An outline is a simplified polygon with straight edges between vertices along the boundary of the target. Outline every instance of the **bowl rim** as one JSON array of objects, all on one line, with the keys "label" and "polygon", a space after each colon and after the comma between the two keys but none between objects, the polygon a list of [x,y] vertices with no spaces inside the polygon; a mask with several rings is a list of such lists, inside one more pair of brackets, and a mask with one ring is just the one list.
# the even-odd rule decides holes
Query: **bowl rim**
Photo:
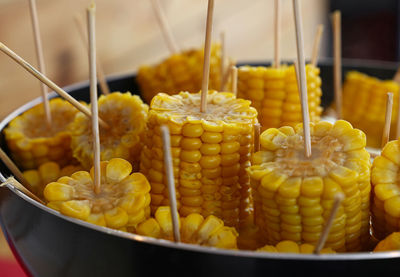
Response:
[{"label": "bowl rim", "polygon": [[[321,255],[309,254],[275,253],[265,252],[259,252],[247,250],[229,250],[184,243],[177,243],[162,239],[158,239],[121,231],[105,227],[95,225],[81,220],[65,216],[58,212],[34,200],[14,187],[11,183],[7,183],[5,176],[0,171],[0,181],[5,183],[5,187],[0,187],[0,189],[8,188],[12,193],[45,212],[49,213],[62,219],[81,226],[110,235],[122,238],[157,246],[173,248],[179,250],[194,251],[203,253],[248,258],[279,260],[293,260],[333,262],[344,261],[377,260],[400,258],[400,251],[391,251],[374,253],[370,252],[339,253],[335,254],[319,254]],[[396,67],[396,63],[390,62],[381,63],[376,61],[343,59],[343,66],[356,66],[360,67],[361,63],[364,67],[384,69],[392,69]],[[29,109],[41,103],[41,97],[37,97],[16,109],[0,121],[0,130],[4,129],[12,119]],[[62,87],[67,92],[88,87],[90,81],[86,80]],[[136,72],[116,74],[107,76],[107,82],[128,78],[135,78]],[[321,58],[319,64],[332,65],[332,58]],[[257,62],[253,61],[248,63],[244,62],[239,63],[239,66],[243,65],[268,64],[264,61]],[[49,93],[49,99],[59,97],[54,91]]]}]

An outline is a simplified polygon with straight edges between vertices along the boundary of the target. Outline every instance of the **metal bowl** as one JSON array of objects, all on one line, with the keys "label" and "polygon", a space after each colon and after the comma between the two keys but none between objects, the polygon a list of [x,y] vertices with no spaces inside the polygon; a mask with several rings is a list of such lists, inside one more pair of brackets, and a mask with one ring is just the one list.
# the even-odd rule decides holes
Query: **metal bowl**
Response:
[{"label": "metal bowl", "polygon": [[[197,276],[220,276],[227,273],[231,276],[282,275],[296,274],[319,275],[378,274],[384,272],[400,273],[400,251],[373,253],[351,253],[331,255],[306,255],[263,253],[247,251],[231,251],[154,239],[97,226],[65,216],[32,200],[9,184],[5,183],[0,189],[0,224],[13,253],[28,274],[34,276],[156,276],[156,274],[171,274]],[[343,72],[355,69],[382,78],[391,78],[395,72],[396,66],[390,63],[384,63],[352,61],[343,61]],[[109,78],[108,82],[112,91],[129,91],[140,94],[133,73]],[[326,107],[332,100],[332,63],[328,59],[320,63],[324,94],[322,103]],[[88,81],[64,89],[79,100],[89,101]],[[17,116],[40,102],[37,98],[18,109],[4,119],[0,124],[0,132]],[[0,181],[5,182],[5,177],[10,175],[9,170],[0,162]],[[3,136],[1,133],[1,148],[6,149]]]}]

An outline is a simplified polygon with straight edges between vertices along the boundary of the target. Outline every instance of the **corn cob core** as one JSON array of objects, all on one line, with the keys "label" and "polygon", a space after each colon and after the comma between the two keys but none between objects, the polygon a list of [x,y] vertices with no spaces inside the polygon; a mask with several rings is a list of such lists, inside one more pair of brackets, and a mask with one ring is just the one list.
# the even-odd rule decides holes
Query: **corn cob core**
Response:
[{"label": "corn cob core", "polygon": [[255,222],[259,227],[267,244],[274,245],[283,240],[291,240],[297,243],[307,243],[315,245],[330,214],[334,200],[334,196],[338,193],[343,193],[346,197],[339,209],[327,240],[326,246],[338,251],[356,251],[361,249],[363,243],[368,240],[369,226],[370,162],[368,153],[365,149],[365,135],[362,131],[355,129],[346,121],[340,120],[333,125],[327,122],[318,122],[310,125],[311,131],[312,155],[309,159],[304,156],[302,129],[301,123],[295,128],[290,127],[272,128],[263,132],[260,138],[262,151],[255,153],[252,158],[252,165],[248,170],[251,180],[255,210]]},{"label": "corn cob core", "polygon": [[400,231],[400,191],[399,172],[400,160],[399,139],[386,144],[382,151],[381,155],[375,158],[372,166],[371,177],[371,181],[373,189],[372,198],[372,209],[372,224],[374,236],[378,239],[382,239],[391,233],[396,231]]},{"label": "corn cob core", "polygon": [[83,170],[81,166],[77,165],[69,165],[62,168],[55,162],[47,162],[41,165],[36,169],[28,170],[23,172],[23,175],[30,185],[31,191],[37,196],[42,199],[44,198],[43,193],[45,186],[51,182],[55,181],[59,178],[63,176],[67,176],[71,175],[75,172]]},{"label": "corn cob core", "polygon": [[[180,230],[182,242],[220,248],[233,249],[237,249],[236,241],[238,234],[234,228],[225,226],[222,220],[212,215],[205,218],[196,212],[185,217],[180,218]],[[161,206],[156,209],[155,218],[151,218],[141,223],[137,228],[137,233],[141,235],[162,239],[173,240],[173,231],[170,208],[167,206]]]},{"label": "corn cob core", "polygon": [[52,182],[47,185],[44,190],[44,196],[48,203],[47,205],[65,215],[89,222],[98,225],[123,230],[130,228],[134,228],[141,222],[150,216],[150,194],[149,196],[150,186],[145,176],[140,173],[131,173],[132,167],[128,161],[118,158],[114,158],[107,162],[101,162],[101,192],[97,194],[94,192],[93,175],[93,167],[90,173],[86,171],[80,171],[73,173],[70,177],[66,176],[59,178],[56,182]]},{"label": "corn cob core", "polygon": [[[275,245],[276,246],[270,245],[266,245],[263,247],[256,250],[259,252],[265,252],[284,253],[305,254],[313,254],[315,247],[314,245],[308,244],[307,243],[299,245],[298,243],[288,240],[284,240]],[[324,248],[319,252],[322,254],[335,254],[336,252],[330,248]]]},{"label": "corn cob core", "polygon": [[400,234],[399,232],[395,232],[384,238],[386,239],[381,240],[375,248],[373,252],[389,251],[393,251],[400,250]]},{"label": "corn cob core", "polygon": [[[105,96],[100,96],[98,103],[99,117],[106,121],[111,128],[105,129],[100,126],[101,160],[109,160],[113,158],[122,158],[127,160],[133,164],[138,163],[142,144],[141,140],[144,133],[147,119],[148,107],[139,97],[128,92],[126,93],[115,92]],[[93,158],[93,146],[91,124],[91,120],[83,114],[77,114],[72,126],[73,131],[71,145],[74,157],[81,162],[82,166],[87,169],[92,166]]]},{"label": "corn cob core", "polygon": [[355,127],[360,129],[366,133],[368,146],[380,148],[385,117],[386,107],[386,95],[388,92],[392,92],[394,97],[393,102],[393,110],[391,124],[391,138],[395,140],[397,118],[399,85],[392,80],[381,80],[356,71],[352,71],[347,73],[343,88],[343,118],[352,123]]},{"label": "corn cob core", "polygon": [[[204,56],[204,49],[200,49],[196,50],[190,50],[180,53],[174,54],[169,57],[156,66],[143,66],[139,68],[137,78],[143,99],[148,103],[150,103],[152,98],[159,92],[163,92],[169,94],[175,94],[181,91],[188,91],[192,93],[198,92],[201,88]],[[221,48],[219,44],[213,44],[211,48],[210,67],[210,74],[209,85],[210,89],[219,89],[222,77],[220,73],[221,52]]]},{"label": "corn cob core", "polygon": [[207,95],[207,113],[200,113],[200,93],[192,94],[185,92],[171,96],[161,93],[153,98],[150,108],[144,147],[141,156],[141,172],[148,177],[151,185],[152,209],[154,213],[159,206],[168,205],[168,192],[163,163],[162,141],[160,134],[160,126],[165,124],[169,126],[171,137],[171,147],[179,212],[183,217],[195,212],[207,217],[212,214],[224,220],[225,224],[235,227],[239,222],[239,214],[241,210],[241,219],[248,217],[249,179],[244,169],[250,165],[250,155],[253,145],[253,126],[257,119],[257,113],[255,109],[250,107],[250,102],[242,99],[236,99],[232,93],[218,93],[210,90]]},{"label": "corn cob core", "polygon": [[[270,128],[275,128],[283,126],[294,126],[302,121],[301,107],[300,103],[299,92],[297,85],[297,80],[294,66],[284,66],[279,68],[265,67],[260,66],[258,67],[245,66],[239,67],[238,76],[238,97],[251,100],[252,106],[256,108],[258,112],[258,118],[263,130]],[[320,69],[311,65],[307,65],[306,68],[308,92],[308,101],[310,118],[311,122],[319,121],[322,110],[320,106],[322,93],[321,88],[321,79],[319,76]]]},{"label": "corn cob core", "polygon": [[11,152],[11,156],[18,166],[23,169],[33,169],[46,162],[51,161],[57,162],[61,166],[65,166],[68,164],[76,163],[76,161],[72,156],[70,145],[71,137],[69,128],[75,117],[77,110],[69,103],[59,98],[50,100],[50,106],[52,117],[52,124],[51,129],[46,123],[46,119],[43,104],[37,105],[11,121],[9,125],[4,131],[7,144]]}]

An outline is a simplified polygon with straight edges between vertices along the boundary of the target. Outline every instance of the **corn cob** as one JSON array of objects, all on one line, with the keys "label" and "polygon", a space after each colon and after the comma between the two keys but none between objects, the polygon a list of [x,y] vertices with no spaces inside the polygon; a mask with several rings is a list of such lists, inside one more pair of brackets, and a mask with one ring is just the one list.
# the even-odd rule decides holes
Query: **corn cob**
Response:
[{"label": "corn cob", "polygon": [[[192,93],[198,92],[201,88],[202,76],[202,68],[204,56],[204,49],[200,49],[198,50],[190,50],[180,53],[174,54],[156,66],[143,66],[139,68],[137,76],[137,81],[140,87],[142,98],[148,103],[150,103],[152,98],[158,93],[161,92],[169,94],[175,94],[181,91],[188,91]],[[211,49],[210,68],[210,74],[209,85],[210,89],[219,89],[222,78],[220,74],[221,52],[221,48],[219,44],[213,44]]]},{"label": "corn cob", "polygon": [[247,218],[248,214],[249,179],[244,169],[250,165],[250,155],[253,144],[253,126],[257,119],[257,113],[255,109],[250,107],[250,102],[242,99],[236,99],[232,93],[218,93],[210,90],[207,97],[208,105],[207,113],[200,113],[200,93],[192,94],[185,92],[171,96],[161,93],[153,98],[150,108],[144,147],[142,152],[140,170],[149,180],[151,185],[152,209],[153,213],[159,206],[168,205],[168,192],[163,164],[162,141],[160,135],[160,125],[165,124],[169,126],[171,137],[172,154],[179,212],[183,217],[193,213],[199,213],[205,217],[212,214],[224,220],[226,225],[235,226],[239,223],[239,212],[241,219]]},{"label": "corn cob", "polygon": [[43,191],[46,185],[57,180],[59,178],[63,176],[67,176],[71,175],[75,172],[82,170],[81,166],[77,165],[69,165],[62,168],[55,162],[46,162],[38,167],[37,169],[28,170],[23,172],[23,175],[30,185],[30,188],[33,193],[40,198],[43,199]]},{"label": "corn cob", "polygon": [[[270,128],[275,128],[283,126],[294,126],[302,121],[301,108],[297,84],[297,80],[294,66],[283,66],[279,68],[243,66],[239,67],[238,78],[238,97],[251,100],[252,106],[256,108],[258,112],[258,118],[263,130]],[[321,88],[321,79],[319,76],[319,68],[307,64],[306,68],[308,92],[308,99],[310,119],[313,122],[319,121],[322,110],[320,106],[320,100],[322,93]]]},{"label": "corn cob", "polygon": [[394,97],[392,118],[391,125],[391,138],[395,139],[398,105],[398,101],[399,85],[395,82],[391,80],[381,80],[356,71],[351,71],[346,75],[346,79],[343,88],[343,118],[353,124],[355,127],[360,129],[366,133],[368,146],[380,148],[381,144],[381,140],[385,118],[386,100],[386,96],[387,92],[392,92]]},{"label": "corn cob", "polygon": [[378,243],[379,244],[375,247],[374,252],[389,251],[393,251],[400,250],[400,233],[398,232],[394,232]]},{"label": "corn cob", "polygon": [[[314,245],[308,244],[307,243],[299,245],[299,244],[293,241],[287,240],[285,240],[280,242],[274,246],[270,245],[266,245],[263,247],[256,250],[259,252],[265,252],[284,253],[305,254],[313,254],[315,247]],[[320,251],[321,254],[334,254],[337,252],[329,248],[325,248]]]},{"label": "corn cob", "polygon": [[382,151],[381,155],[375,158],[372,166],[371,177],[371,181],[373,189],[372,196],[372,209],[372,224],[374,236],[378,239],[382,239],[391,233],[396,231],[400,231],[400,192],[398,174],[400,163],[400,158],[399,141],[395,140],[386,144]]},{"label": "corn cob", "polygon": [[[235,228],[225,226],[222,220],[212,215],[205,218],[201,215],[197,213],[193,213],[180,219],[180,230],[182,242],[220,248],[233,249],[237,249],[236,240],[238,235]],[[170,208],[167,206],[159,206],[155,213],[155,217],[147,220],[138,225],[136,232],[141,235],[162,239],[173,240],[173,232]]]},{"label": "corn cob", "polygon": [[127,161],[119,158],[115,158],[108,161],[101,162],[101,191],[98,195],[94,192],[93,175],[93,167],[90,172],[84,171],[80,171],[73,173],[70,177],[66,176],[59,178],[56,182],[52,182],[47,185],[44,190],[44,195],[49,207],[54,209],[65,215],[89,222],[100,226],[104,226],[125,231],[136,228],[136,225],[147,219],[150,215],[150,186],[146,178],[140,173],[131,173],[132,169],[132,165]]},{"label": "corn cob", "polygon": [[326,246],[338,251],[355,251],[360,250],[369,237],[369,200],[371,187],[370,182],[370,159],[369,154],[365,149],[366,140],[363,132],[352,127],[347,121],[339,120],[333,125],[327,122],[318,122],[310,125],[311,131],[312,155],[309,159],[304,157],[302,127],[300,123],[295,129],[291,127],[271,128],[262,133],[260,139],[262,151],[255,153],[252,157],[252,166],[247,169],[250,175],[253,194],[255,213],[255,222],[260,227],[265,243],[273,245],[283,240],[291,240],[297,243],[307,243],[315,245],[319,238],[324,225],[330,214],[336,193],[343,193],[346,197],[343,201],[334,220],[332,228],[327,240]]},{"label": "corn cob", "polygon": [[50,100],[50,107],[52,115],[52,124],[51,128],[47,127],[43,104],[38,105],[12,120],[9,125],[4,131],[7,144],[11,152],[11,156],[18,166],[23,169],[33,169],[46,162],[53,161],[57,163],[62,167],[71,164],[76,163],[76,161],[72,156],[70,145],[71,137],[69,128],[75,117],[77,110],[69,103],[59,98]]},{"label": "corn cob", "polygon": [[[113,158],[122,158],[127,160],[133,164],[136,169],[142,146],[141,140],[144,134],[147,119],[148,107],[138,96],[126,93],[115,92],[105,96],[101,95],[98,102],[99,117],[105,120],[111,127],[106,130],[100,127],[101,155],[101,160],[109,160]],[[78,113],[72,125],[72,138],[71,145],[74,156],[82,165],[86,170],[92,166],[93,159],[91,127],[91,122],[89,118],[82,113]]]}]

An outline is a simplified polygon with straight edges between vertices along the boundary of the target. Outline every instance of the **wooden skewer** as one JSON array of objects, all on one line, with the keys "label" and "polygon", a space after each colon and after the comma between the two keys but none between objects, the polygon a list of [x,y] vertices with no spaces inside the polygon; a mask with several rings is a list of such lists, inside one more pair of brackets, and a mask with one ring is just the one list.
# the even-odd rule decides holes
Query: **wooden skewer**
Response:
[{"label": "wooden skewer", "polygon": [[[230,77],[231,77],[231,71],[229,70],[225,70],[224,75],[222,77],[222,86],[224,89],[225,90]],[[235,61],[232,60],[230,61],[229,62],[228,68],[230,68],[236,64]]]},{"label": "wooden skewer", "polygon": [[317,32],[314,39],[312,54],[311,63],[313,66],[317,66],[318,60],[318,55],[319,53],[321,40],[324,28],[323,24],[319,24],[317,30]]},{"label": "wooden skewer", "polygon": [[170,134],[168,126],[164,125],[160,127],[161,129],[163,143],[164,165],[165,171],[167,179],[170,207],[173,226],[173,230],[174,238],[175,242],[180,242],[179,218],[177,206],[176,194],[175,187],[174,178],[173,165],[171,151]]},{"label": "wooden skewer", "polygon": [[331,228],[336,215],[341,203],[345,198],[345,195],[342,193],[337,193],[334,197],[334,201],[333,206],[331,210],[331,212],[327,222],[322,232],[318,242],[314,250],[314,254],[320,254],[320,252],[324,246],[328,237]]},{"label": "wooden skewer", "polygon": [[201,101],[200,112],[204,113],[206,112],[207,104],[207,99],[209,80],[210,65],[211,45],[212,26],[214,7],[214,0],[208,0],[208,6],[207,15],[206,28],[205,43],[204,54],[203,75],[202,86],[201,97]]},{"label": "wooden skewer", "polygon": [[237,67],[233,65],[232,67],[231,65],[231,72],[232,88],[232,92],[236,97],[237,95],[237,83],[238,75],[238,71]]},{"label": "wooden skewer", "polygon": [[254,152],[256,152],[260,151],[260,131],[261,127],[260,123],[255,123],[254,126]]},{"label": "wooden skewer", "polygon": [[161,30],[168,47],[171,54],[173,54],[179,52],[179,48],[173,35],[169,24],[163,9],[162,9],[158,0],[153,0],[151,1],[154,13],[156,17]]},{"label": "wooden skewer", "polygon": [[33,199],[39,202],[44,205],[46,204],[39,198],[26,188],[30,187],[30,185],[23,175],[22,173],[14,163],[2,149],[0,147],[0,158],[7,167],[12,173],[21,183],[20,183],[13,178],[12,177],[7,179],[6,184],[10,180],[15,180],[11,182],[14,187],[15,187]]},{"label": "wooden skewer", "polygon": [[398,94],[398,102],[397,117],[396,135],[396,139],[399,139],[400,135],[400,91]]},{"label": "wooden skewer", "polygon": [[5,186],[8,184],[10,184],[29,197],[35,200],[43,205],[46,205],[46,203],[39,198],[20,183],[13,177],[9,177],[4,183],[0,184],[0,187]]},{"label": "wooden skewer", "polygon": [[302,32],[302,23],[301,14],[299,6],[298,0],[293,0],[293,5],[295,21],[296,32],[297,52],[299,71],[301,102],[303,124],[304,142],[305,154],[306,158],[311,157],[311,144],[310,127],[310,123],[308,105],[307,85],[306,80],[305,60],[304,53],[304,44]]},{"label": "wooden skewer", "polygon": [[[38,67],[40,71],[46,74],[43,52],[42,44],[41,40],[39,23],[38,18],[36,4],[36,0],[29,0],[30,11],[34,36],[36,54],[38,62]],[[47,124],[50,129],[52,123],[52,119],[51,110],[48,98],[48,93],[47,86],[41,82],[41,92]]]},{"label": "wooden skewer", "polygon": [[[106,80],[104,72],[98,57],[96,55],[96,67],[98,80],[101,90],[104,95],[108,95],[111,92]],[[85,31],[85,27],[82,18],[79,14],[75,14],[74,19],[77,28],[80,35],[81,40],[84,46],[88,49],[88,44],[87,35]]]},{"label": "wooden skewer", "polygon": [[[225,74],[225,67],[226,57],[225,40],[225,33],[223,30],[220,34],[221,46],[221,60],[220,69],[220,73],[221,79]],[[221,82],[220,91],[224,91],[225,90],[226,82],[224,84],[224,82],[222,79]]]},{"label": "wooden skewer", "polygon": [[387,92],[386,110],[385,117],[384,129],[383,129],[381,145],[382,148],[386,145],[389,140],[390,134],[391,120],[392,116],[393,100],[393,93],[389,92],[388,94]]},{"label": "wooden skewer", "polygon": [[280,23],[281,19],[280,4],[280,0],[275,0],[274,7],[275,7],[274,16],[274,67],[279,69],[280,65]]},{"label": "wooden skewer", "polygon": [[341,58],[341,15],[340,11],[335,11],[332,16],[333,33],[334,37],[333,39],[334,47],[333,45],[334,53],[334,91],[337,119],[342,119],[342,81],[341,77],[342,73]]},{"label": "wooden skewer", "polygon": [[95,14],[96,8],[94,2],[87,8],[87,16],[89,51],[89,60],[90,94],[91,103],[92,119],[92,132],[93,146],[94,158],[93,162],[94,168],[94,187],[95,193],[99,194],[101,190],[101,179],[100,156],[100,146],[99,127],[98,108],[97,89],[96,66],[96,50],[95,43],[96,45],[95,32]]},{"label": "wooden skewer", "polygon": [[[66,92],[49,79],[44,75],[23,59],[10,49],[2,43],[0,43],[0,50],[2,51],[35,77],[44,83],[53,90],[59,95],[71,104],[80,111],[89,117],[91,117],[91,113],[89,109],[80,103]],[[101,126],[105,128],[109,128],[108,124],[99,118],[99,122]]]}]

